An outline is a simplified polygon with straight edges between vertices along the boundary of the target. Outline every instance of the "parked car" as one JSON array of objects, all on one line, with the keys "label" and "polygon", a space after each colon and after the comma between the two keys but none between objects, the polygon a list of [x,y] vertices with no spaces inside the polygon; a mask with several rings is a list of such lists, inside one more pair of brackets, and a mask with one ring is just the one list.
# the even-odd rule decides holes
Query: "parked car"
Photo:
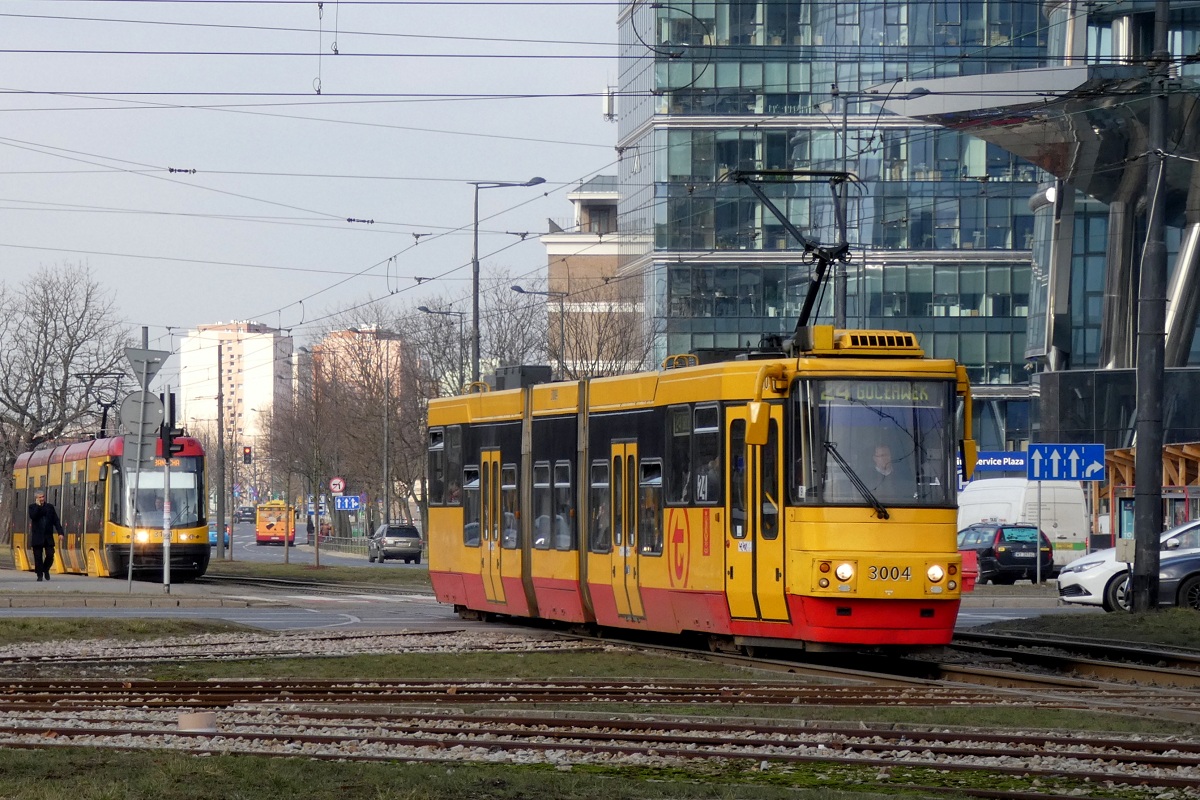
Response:
[{"label": "parked car", "polygon": [[234,517],[234,522],[255,522],[256,518],[256,508],[253,506],[241,506],[236,510]]},{"label": "parked car", "polygon": [[[1186,609],[1200,611],[1200,551],[1182,555],[1172,555],[1160,559],[1157,605],[1166,607],[1175,606]],[[1118,591],[1122,602],[1128,603],[1130,590],[1128,586],[1130,575],[1128,570],[1118,576],[1119,587]],[[1121,610],[1128,610],[1126,606],[1120,606]]]},{"label": "parked car", "polygon": [[[1070,603],[1102,606],[1107,611],[1128,610],[1127,587],[1127,564],[1117,560],[1116,548],[1107,548],[1076,559],[1062,569],[1058,578],[1059,600]],[[1160,536],[1160,560],[1200,552],[1200,520],[1193,520],[1165,531]]]},{"label": "parked car", "polygon": [[978,564],[978,583],[1011,584],[1018,579],[1036,580],[1038,576],[1038,557],[1040,553],[1040,577],[1044,580],[1051,577],[1053,569],[1053,549],[1049,539],[1034,526],[1023,524],[1010,524],[999,522],[985,522],[971,525],[958,532],[958,550],[963,551],[974,551]]},{"label": "parked car", "polygon": [[[217,546],[217,522],[211,519],[208,524],[208,531],[209,543],[211,547]],[[224,546],[229,547],[231,542],[230,535],[230,527],[227,523],[225,530],[224,539]]]},{"label": "parked car", "polygon": [[383,562],[390,558],[403,558],[406,563],[421,563],[423,542],[420,533],[417,528],[411,525],[391,523],[380,525],[367,541],[368,562],[373,563],[377,560]]}]

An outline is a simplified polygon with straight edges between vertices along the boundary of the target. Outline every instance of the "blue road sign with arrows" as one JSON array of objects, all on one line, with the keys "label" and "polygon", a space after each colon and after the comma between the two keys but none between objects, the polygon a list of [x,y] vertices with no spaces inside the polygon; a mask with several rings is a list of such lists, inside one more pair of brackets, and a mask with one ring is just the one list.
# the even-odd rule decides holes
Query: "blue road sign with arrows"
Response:
[{"label": "blue road sign with arrows", "polygon": [[1054,481],[1105,481],[1105,450],[1103,444],[1029,444],[1027,451],[1027,478],[1031,480]]},{"label": "blue road sign with arrows", "polygon": [[361,505],[361,498],[356,495],[347,495],[345,496],[335,496],[335,510],[342,511],[356,511],[360,509]]}]

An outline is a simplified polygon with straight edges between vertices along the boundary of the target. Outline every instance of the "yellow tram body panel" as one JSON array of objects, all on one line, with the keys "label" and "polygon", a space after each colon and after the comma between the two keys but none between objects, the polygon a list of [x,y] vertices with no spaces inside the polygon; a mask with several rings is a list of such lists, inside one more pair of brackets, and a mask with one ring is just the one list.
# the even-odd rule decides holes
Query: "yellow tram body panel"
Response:
[{"label": "yellow tram body panel", "polygon": [[[439,399],[429,402],[430,485],[462,479],[462,501],[435,487],[429,511],[430,570],[438,599],[472,610],[667,631],[692,630],[757,640],[795,639],[853,646],[938,644],[949,641],[961,594],[961,560],[957,552],[953,496],[954,400],[970,400],[962,369],[949,359],[925,359],[912,334],[815,328],[806,353],[796,358],[732,361]],[[829,477],[796,487],[793,477],[861,475],[866,469],[855,433],[877,417],[915,439],[899,460],[923,468],[912,492],[881,501],[862,489],[835,497]],[[574,541],[546,541],[547,512],[571,523]],[[701,462],[701,439],[720,456]],[[570,475],[570,502],[565,504],[560,475]],[[963,437],[960,455],[973,453],[974,443]],[[711,478],[700,474],[703,465],[716,469]],[[679,435],[684,455],[671,452]]]}]

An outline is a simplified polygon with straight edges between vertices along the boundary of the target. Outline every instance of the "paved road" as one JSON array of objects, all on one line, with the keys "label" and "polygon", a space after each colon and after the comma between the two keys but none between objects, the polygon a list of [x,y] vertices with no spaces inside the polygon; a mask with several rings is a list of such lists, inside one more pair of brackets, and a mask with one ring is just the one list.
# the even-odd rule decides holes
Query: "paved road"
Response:
[{"label": "paved road", "polygon": [[[258,546],[255,537],[255,527],[253,523],[236,523],[232,529],[230,549],[234,560],[258,563],[286,563],[308,565],[315,565],[318,554],[312,545],[300,544],[286,548],[277,544]],[[320,551],[319,556],[321,566],[367,566],[365,555],[340,552],[326,548]],[[372,563],[371,568],[393,568],[424,569],[422,565],[406,564],[401,560]],[[297,534],[297,542],[306,541],[306,534],[302,531]],[[212,548],[212,559],[217,560],[216,548]]]}]

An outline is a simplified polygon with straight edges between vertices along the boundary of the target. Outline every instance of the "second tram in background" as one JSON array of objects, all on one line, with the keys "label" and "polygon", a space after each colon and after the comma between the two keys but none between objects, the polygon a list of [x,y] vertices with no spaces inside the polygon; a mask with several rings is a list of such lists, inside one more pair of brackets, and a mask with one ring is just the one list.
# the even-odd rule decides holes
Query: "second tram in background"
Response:
[{"label": "second tram in background", "polygon": [[960,603],[962,563],[956,547],[956,457],[973,466],[975,444],[955,431],[970,431],[969,386],[965,371],[951,360],[926,358],[911,333],[843,330],[818,326],[804,330],[796,357],[772,356],[700,365],[691,356],[667,360],[675,368],[611,378],[542,384],[433,400],[429,405],[429,561],[436,596],[465,615],[496,614],[638,630],[705,633],[716,646],[787,646],[814,649],[939,645],[950,642]]},{"label": "second tram in background", "polygon": [[[136,519],[130,519],[130,495],[134,492],[135,476],[124,453],[124,437],[85,441],[24,453],[16,459],[13,480],[15,495],[12,517],[12,547],[16,569],[32,571],[32,552],[28,545],[28,505],[39,491],[45,491],[60,517],[66,537],[57,537],[53,572],[120,577],[127,576],[131,555],[134,574],[160,580],[163,575],[163,499],[165,483],[160,439],[156,439],[157,457],[154,464],[136,475]],[[209,560],[203,449],[197,440],[185,436],[174,440],[182,449],[171,457],[170,496],[171,519],[170,552],[172,580],[191,580],[205,573]]]}]

